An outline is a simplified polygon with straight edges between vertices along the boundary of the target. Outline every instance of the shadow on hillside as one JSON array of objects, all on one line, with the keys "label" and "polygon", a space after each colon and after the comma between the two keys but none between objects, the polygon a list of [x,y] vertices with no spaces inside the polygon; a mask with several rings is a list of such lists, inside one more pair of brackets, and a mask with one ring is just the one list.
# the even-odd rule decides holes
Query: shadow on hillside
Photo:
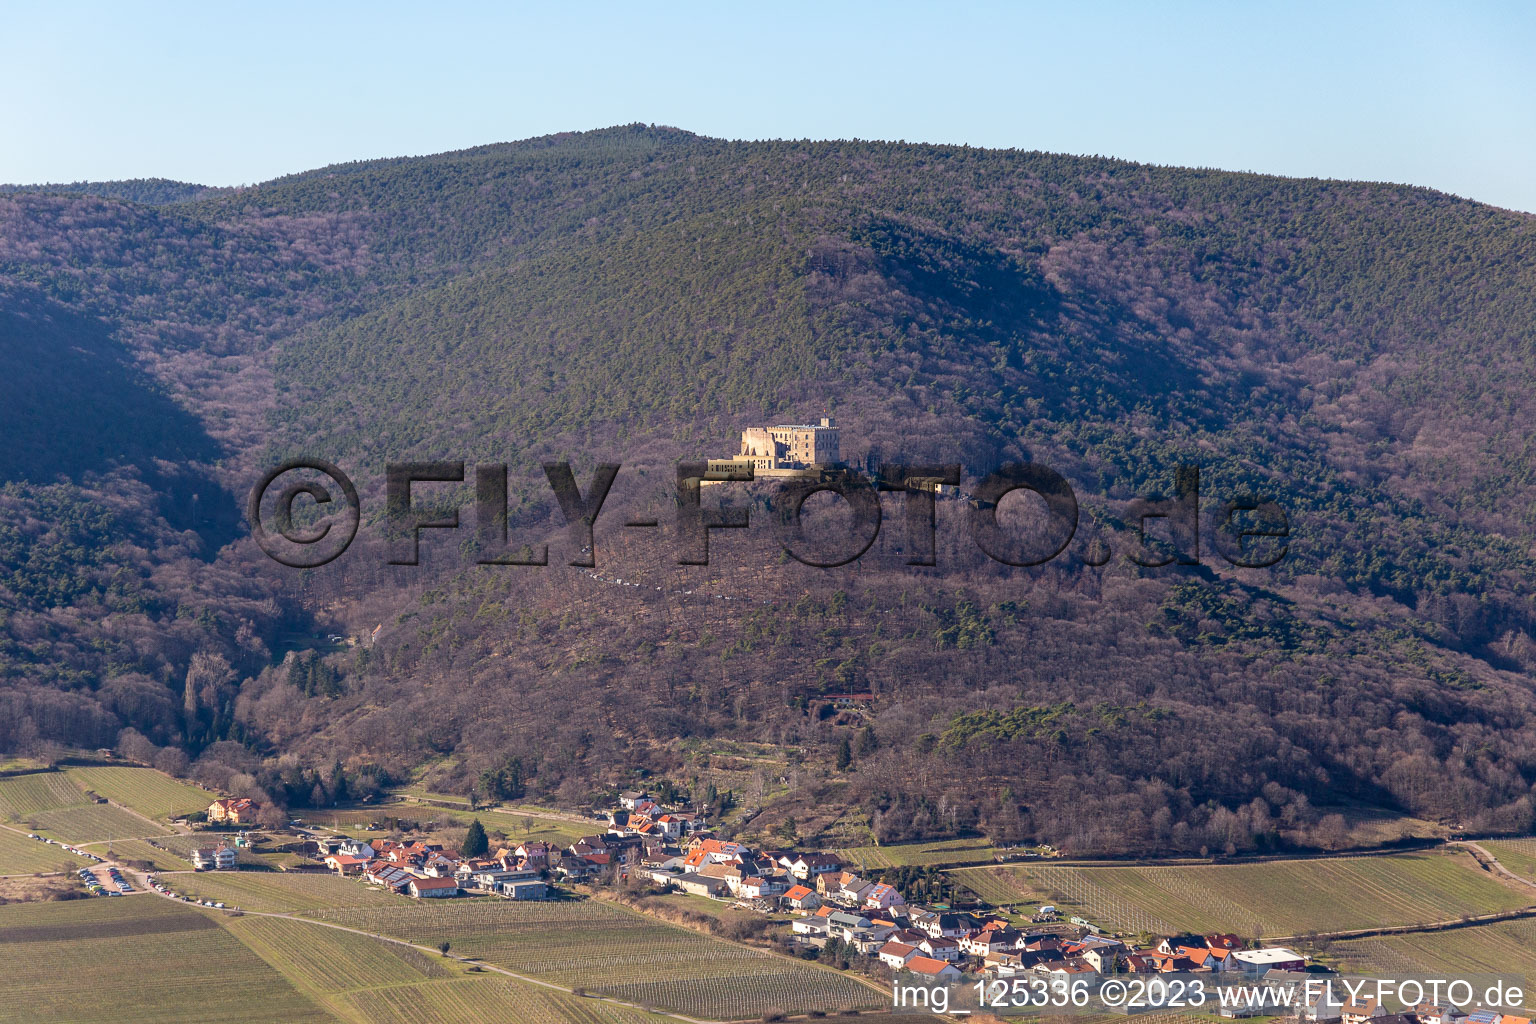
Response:
[{"label": "shadow on hillside", "polygon": [[176,529],[197,531],[209,555],[234,538],[239,530],[238,503],[201,468],[222,453],[194,416],[174,403],[137,367],[101,321],[50,305],[7,297],[0,306],[0,480],[47,483],[130,467],[160,496],[156,511]]}]

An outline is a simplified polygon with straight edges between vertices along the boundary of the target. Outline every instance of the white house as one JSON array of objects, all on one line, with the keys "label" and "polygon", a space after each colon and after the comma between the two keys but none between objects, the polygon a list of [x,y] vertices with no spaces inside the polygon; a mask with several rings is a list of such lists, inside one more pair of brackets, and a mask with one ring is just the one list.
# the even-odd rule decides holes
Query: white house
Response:
[{"label": "white house", "polygon": [[372,860],[378,853],[371,844],[365,840],[353,838],[348,838],[341,841],[335,853],[350,857]]},{"label": "white house", "polygon": [[941,981],[952,981],[959,980],[962,976],[962,972],[952,964],[944,961],[922,956],[917,956],[908,960],[905,965],[905,970],[924,978]]},{"label": "white house", "polygon": [[863,906],[872,909],[885,909],[898,905],[904,904],[904,897],[891,885],[880,883],[871,887],[863,896]]},{"label": "white house", "polygon": [[928,936],[918,944],[918,948],[929,958],[948,961],[961,959],[961,952],[958,940],[953,938],[942,936]]},{"label": "white house", "polygon": [[1240,970],[1250,974],[1262,974],[1271,970],[1300,971],[1305,970],[1307,960],[1305,956],[1283,947],[1269,947],[1255,950],[1238,951],[1231,954],[1231,959],[1236,960]]},{"label": "white house", "polygon": [[236,850],[222,844],[216,847],[194,849],[192,856],[193,865],[195,870],[233,870],[236,863]]},{"label": "white house", "polygon": [[820,875],[840,871],[842,867],[840,860],[836,856],[820,853],[809,853],[797,855],[787,855],[780,859],[780,863],[793,875],[802,881],[813,880]]},{"label": "white house", "polygon": [[407,886],[410,895],[415,898],[441,898],[457,896],[459,892],[458,882],[451,877],[412,877]]},{"label": "white house", "polygon": [[786,891],[783,897],[785,902],[794,910],[809,911],[814,910],[821,905],[820,897],[809,886],[797,885]]}]

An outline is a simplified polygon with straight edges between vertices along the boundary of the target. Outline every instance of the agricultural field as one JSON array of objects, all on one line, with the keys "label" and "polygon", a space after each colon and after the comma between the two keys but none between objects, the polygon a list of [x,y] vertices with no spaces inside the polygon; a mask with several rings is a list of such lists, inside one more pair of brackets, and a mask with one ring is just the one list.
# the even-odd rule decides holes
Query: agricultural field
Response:
[{"label": "agricultural field", "polygon": [[30,839],[26,835],[7,828],[0,828],[0,875],[15,874],[30,874],[40,872],[57,872],[63,863],[69,863],[75,867],[84,866],[88,862],[53,845],[49,845]]},{"label": "agricultural field", "polygon": [[462,806],[466,811],[469,807],[469,801],[464,796],[433,792],[421,786],[413,786],[395,791],[398,795],[419,800],[438,801]]},{"label": "agricultural field", "polygon": [[89,790],[151,818],[164,819],[206,809],[216,798],[215,794],[189,783],[175,779],[151,768],[110,766],[106,767],[73,767],[66,769],[65,774],[83,789]]},{"label": "agricultural field", "polygon": [[246,916],[226,921],[228,930],[303,990],[330,993],[395,984],[411,984],[460,976],[460,971],[450,970],[451,961],[408,947],[337,929],[284,918]]},{"label": "agricultural field", "polygon": [[314,924],[274,918],[246,917],[228,922],[229,930],[306,994],[344,1020],[375,1024],[379,1021],[430,1021],[434,1024],[495,1024],[514,1019],[532,1024],[642,1024],[659,1019],[637,1011],[546,990],[492,973],[468,974],[465,965],[409,947]]},{"label": "agricultural field", "polygon": [[[148,839],[131,839],[129,840],[114,840],[111,844],[111,854],[113,858],[149,863],[155,871],[185,871],[193,869],[189,859],[156,847]],[[86,844],[85,849],[102,856],[108,856],[108,843]]]},{"label": "agricultural field", "polygon": [[1328,945],[1326,955],[1348,969],[1376,975],[1451,977],[1479,973],[1536,978],[1536,919],[1524,919],[1431,932],[1339,941]]},{"label": "agricultural field", "polygon": [[832,851],[848,864],[872,870],[905,866],[992,864],[997,851],[985,838],[969,838],[929,842],[843,848]]},{"label": "agricultural field", "polygon": [[1052,902],[1055,897],[1040,889],[1026,872],[1027,865],[1013,864],[1005,866],[999,866],[964,868],[947,872],[952,879],[992,905],[1001,907],[1020,906],[1027,909],[1029,905]]},{"label": "agricultural field", "polygon": [[40,772],[0,779],[0,820],[18,821],[38,812],[89,804],[88,798],[65,774],[58,772]]},{"label": "agricultural field", "polygon": [[35,825],[37,831],[72,844],[121,838],[138,838],[171,834],[169,829],[142,818],[122,808],[109,804],[84,804],[86,805],[38,812],[27,816],[27,821]]},{"label": "agricultural field", "polygon": [[519,811],[502,811],[484,810],[472,812],[451,812],[438,809],[437,820],[441,823],[452,823],[454,827],[467,827],[471,820],[478,818],[488,831],[500,831],[506,834],[508,843],[519,843],[527,841],[543,841],[565,846],[579,837],[603,830],[606,826],[599,822],[579,823],[557,818],[544,817]]},{"label": "agricultural field", "polygon": [[1529,881],[1536,882],[1536,839],[1527,838],[1514,840],[1484,841],[1478,844],[1490,852],[1507,870]]},{"label": "agricultural field", "polygon": [[350,831],[362,829],[371,822],[381,823],[389,817],[425,818],[439,813],[441,809],[418,807],[413,805],[391,804],[384,806],[371,806],[356,808],[326,808],[299,810],[292,813],[308,825]]},{"label": "agricultural field", "polygon": [[41,1020],[110,1024],[325,1024],[334,1020],[208,916],[149,894],[122,898],[0,906],[0,955],[5,959],[5,999],[0,1000],[0,1024],[29,1024]]},{"label": "agricultural field", "polygon": [[399,905],[406,901],[403,897],[389,894],[354,879],[345,879],[329,874],[248,871],[225,871],[181,874],[164,877],[163,881],[176,892],[225,903],[230,907],[257,912],[300,913],[342,908]]},{"label": "agricultural field", "polygon": [[447,939],[455,953],[569,987],[582,987],[632,1001],[708,1019],[745,1019],[774,1009],[823,1010],[881,1006],[882,995],[839,973],[677,928],[614,905],[591,901],[517,904],[503,901],[397,903],[388,907],[321,911],[312,916],[368,931],[391,935],[431,947]]},{"label": "agricultural field", "polygon": [[952,875],[987,900],[999,904],[1053,902],[1068,914],[1077,914],[1120,932],[1234,931],[1246,935],[1280,936],[1391,925],[1419,924],[1520,908],[1536,902],[1530,894],[1502,884],[1480,869],[1467,854],[1434,852],[1225,865],[1086,867],[1034,864],[962,869]]},{"label": "agricultural field", "polygon": [[582,835],[587,835],[606,827],[600,822],[580,823],[531,811],[483,809],[471,812],[465,804],[463,809],[439,807],[409,802],[396,802],[380,805],[352,808],[324,808],[298,812],[308,824],[352,833],[386,835],[386,832],[369,833],[365,827],[370,823],[383,824],[388,818],[403,818],[425,823],[436,822],[438,832],[467,827],[477,817],[488,832],[500,831],[507,835],[507,842],[543,841],[566,845]]}]

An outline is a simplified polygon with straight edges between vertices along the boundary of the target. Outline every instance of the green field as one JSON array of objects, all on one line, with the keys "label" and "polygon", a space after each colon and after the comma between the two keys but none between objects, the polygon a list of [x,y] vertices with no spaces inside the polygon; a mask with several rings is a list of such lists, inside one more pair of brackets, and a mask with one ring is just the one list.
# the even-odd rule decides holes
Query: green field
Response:
[{"label": "green field", "polygon": [[1485,841],[1478,844],[1487,850],[1509,871],[1536,884],[1536,839],[1526,838],[1514,840]]},{"label": "green field", "polygon": [[0,1024],[60,1021],[90,1024],[374,1024],[389,1021],[435,1024],[659,1024],[665,1019],[634,1009],[543,988],[491,972],[472,973],[467,965],[423,951],[309,922],[207,913],[150,895],[0,907],[0,956],[5,960],[5,999],[0,1001]]},{"label": "green field", "polygon": [[333,1020],[209,917],[150,894],[117,899],[96,899],[56,903],[18,904],[0,907],[0,952],[5,964],[4,999],[0,999],[0,1022],[68,1021],[77,1024],[224,1024],[322,1024]]},{"label": "green field", "polygon": [[437,1024],[505,1024],[510,1020],[523,1024],[661,1024],[669,1019],[640,1011],[518,983],[505,977],[489,974],[441,983],[382,987],[345,994],[346,1010],[358,1024],[378,1024],[385,1021],[404,1021]]},{"label": "green field", "polygon": [[478,818],[486,829],[505,833],[510,844],[532,841],[551,842],[561,846],[568,845],[577,838],[602,831],[606,826],[596,822],[588,824],[540,816],[529,813],[500,811],[452,812],[438,810],[437,818],[440,822],[453,821],[457,827],[467,827],[471,820]]},{"label": "green field", "polygon": [[69,863],[75,867],[84,866],[88,862],[53,845],[38,842],[8,828],[0,828],[0,875],[11,874],[27,874],[58,871],[62,864]]},{"label": "green field", "polygon": [[[182,871],[191,870],[192,866],[188,858],[151,845],[150,841],[145,839],[133,839],[129,840],[113,840],[111,852],[116,859],[148,862],[155,871]],[[107,844],[90,844],[87,849],[102,856],[107,856]],[[160,838],[155,842],[164,842]]]},{"label": "green field", "polygon": [[432,792],[420,787],[414,786],[395,791],[398,795],[419,800],[430,800],[459,805],[468,810],[469,802],[465,796]]},{"label": "green field", "polygon": [[581,836],[600,831],[606,826],[598,822],[580,823],[530,812],[486,810],[451,809],[407,802],[357,808],[316,809],[298,813],[310,824],[364,835],[384,833],[369,833],[363,827],[370,823],[382,823],[389,818],[404,818],[424,823],[435,822],[439,831],[467,827],[472,819],[478,818],[488,831],[499,831],[506,834],[508,843],[514,844],[526,841],[542,841],[564,846]]},{"label": "green field", "polygon": [[1424,933],[1340,941],[1329,945],[1328,956],[1339,959],[1345,967],[1364,973],[1380,975],[1456,976],[1472,973],[1519,975],[1529,979],[1536,978],[1536,920],[1525,919]]},{"label": "green field", "polygon": [[88,804],[88,798],[65,774],[58,772],[42,772],[0,779],[0,820],[19,820],[37,812]]},{"label": "green field", "polygon": [[984,837],[919,843],[910,843],[837,849],[832,851],[847,864],[863,869],[875,869],[906,866],[954,865],[991,864],[997,851]]},{"label": "green field", "polygon": [[192,784],[180,781],[151,768],[125,767],[83,767],[66,769],[66,774],[83,789],[87,789],[151,818],[167,818],[205,809],[216,799],[215,795]]},{"label": "green field", "polygon": [[380,1021],[429,1021],[435,1024],[496,1024],[513,1019],[531,1024],[640,1024],[658,1019],[630,1009],[594,1002],[524,984],[493,973],[467,974],[464,964],[404,946],[322,926],[275,918],[246,917],[228,922],[230,931],[306,994],[344,1020],[375,1024]]},{"label": "green field", "polygon": [[122,808],[109,804],[86,804],[82,806],[36,812],[25,819],[34,825],[37,831],[73,844],[101,841],[112,839],[167,835],[170,830],[140,817]]},{"label": "green field", "polygon": [[1128,932],[1227,931],[1274,936],[1432,922],[1523,907],[1536,902],[1532,896],[1501,884],[1480,869],[1467,854],[1434,853],[1284,861],[1239,865],[1072,867],[1041,863],[956,870],[953,877],[989,901],[1000,904],[1053,902],[1067,914],[1079,914],[1114,930]]},{"label": "green field", "polygon": [[838,973],[674,927],[614,905],[589,901],[518,904],[501,901],[448,901],[415,903],[396,900],[391,906],[323,911],[312,916],[430,946],[450,940],[454,952],[565,986],[582,987],[638,1003],[676,1010],[691,1016],[724,1019],[754,1018],[771,1009],[828,1010],[881,1005],[881,995]]},{"label": "green field", "polygon": [[162,881],[177,892],[226,903],[229,907],[259,912],[297,913],[347,907],[363,907],[404,903],[406,898],[386,893],[357,880],[324,874],[249,871],[225,871],[180,874],[163,876]]}]

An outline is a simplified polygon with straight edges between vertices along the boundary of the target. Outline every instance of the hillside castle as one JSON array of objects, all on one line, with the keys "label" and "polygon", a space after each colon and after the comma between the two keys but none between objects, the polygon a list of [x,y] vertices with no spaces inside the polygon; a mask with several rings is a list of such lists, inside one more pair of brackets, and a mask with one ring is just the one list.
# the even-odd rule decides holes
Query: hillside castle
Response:
[{"label": "hillside castle", "polygon": [[766,427],[751,427],[742,431],[739,453],[730,460],[710,460],[711,469],[750,464],[756,477],[809,475],[821,470],[841,467],[840,432],[832,417],[823,417],[817,424],[783,424]]}]

